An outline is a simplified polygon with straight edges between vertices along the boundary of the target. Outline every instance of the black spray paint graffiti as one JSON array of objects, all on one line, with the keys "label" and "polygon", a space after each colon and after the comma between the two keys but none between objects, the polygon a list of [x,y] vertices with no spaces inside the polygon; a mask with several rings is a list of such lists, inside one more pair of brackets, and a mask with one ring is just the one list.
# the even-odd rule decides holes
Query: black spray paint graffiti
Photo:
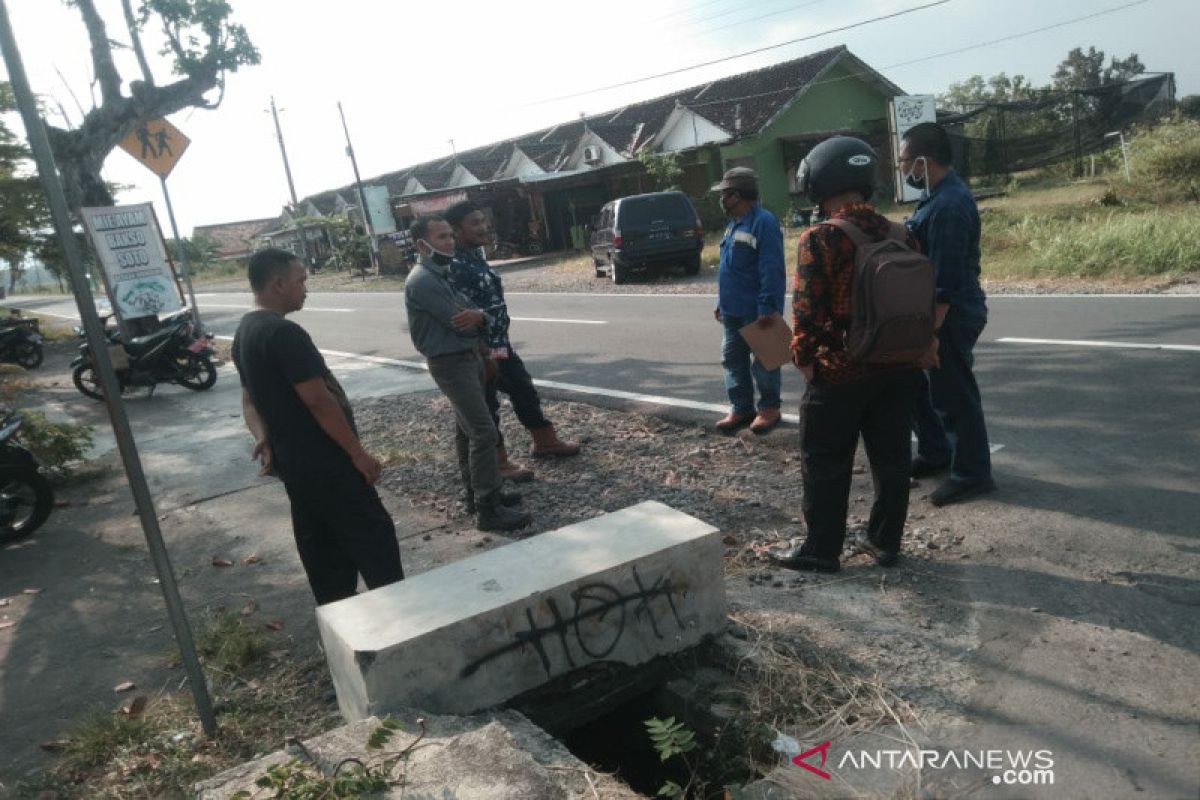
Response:
[{"label": "black spray paint graffiti", "polygon": [[[464,667],[459,677],[469,677],[490,661],[528,646],[535,649],[548,676],[553,674],[551,660],[544,644],[546,638],[557,637],[569,667],[577,667],[568,639],[572,634],[581,651],[592,660],[603,659],[613,651],[623,636],[626,626],[628,603],[637,602],[632,612],[635,619],[648,621],[654,636],[659,639],[663,638],[655,611],[650,607],[650,601],[660,597],[664,598],[675,622],[681,631],[686,629],[674,603],[674,589],[669,577],[660,576],[647,588],[634,565],[631,572],[637,591],[624,593],[608,583],[590,583],[579,586],[571,594],[573,608],[570,617],[564,617],[555,598],[548,598],[545,603],[553,619],[550,624],[540,626],[535,622],[532,608],[524,609],[529,629],[515,634],[512,642],[492,650]],[[603,624],[589,626],[581,624],[592,621]]]}]

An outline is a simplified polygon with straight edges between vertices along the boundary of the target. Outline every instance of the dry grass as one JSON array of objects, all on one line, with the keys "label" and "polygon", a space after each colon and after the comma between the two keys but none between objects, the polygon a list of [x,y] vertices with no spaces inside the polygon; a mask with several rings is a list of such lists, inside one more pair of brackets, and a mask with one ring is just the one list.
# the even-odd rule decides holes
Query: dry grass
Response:
[{"label": "dry grass", "polygon": [[803,743],[843,739],[851,735],[889,725],[897,725],[910,743],[915,743],[907,728],[919,724],[913,708],[894,694],[876,677],[864,677],[848,666],[824,654],[801,652],[800,647],[775,633],[733,616],[734,620],[748,633],[748,649],[735,668],[735,680],[746,697],[748,715],[757,723],[768,726],[773,730],[790,733]]},{"label": "dry grass", "polygon": [[202,653],[218,719],[219,733],[215,740],[203,737],[185,681],[148,699],[143,713],[131,715],[98,708],[65,734],[60,759],[43,773],[14,787],[14,798],[150,798],[191,796],[192,784],[282,746],[288,737],[309,738],[337,726],[341,721],[335,705],[325,699],[333,688],[324,661],[318,654],[296,661],[284,650],[269,652],[270,638],[260,633],[261,623],[234,620],[229,614],[218,614],[196,630],[197,649]]}]

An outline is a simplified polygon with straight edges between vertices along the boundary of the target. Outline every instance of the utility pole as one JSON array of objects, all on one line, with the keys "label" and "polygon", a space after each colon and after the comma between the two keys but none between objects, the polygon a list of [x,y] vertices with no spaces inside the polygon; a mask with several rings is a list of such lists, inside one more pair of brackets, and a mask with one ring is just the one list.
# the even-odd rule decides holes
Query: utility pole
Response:
[{"label": "utility pole", "polygon": [[[299,215],[300,211],[289,162],[274,97],[272,96],[270,102],[270,108],[273,118],[286,176],[293,210]],[[314,265],[310,262],[306,232],[303,225],[297,222],[303,259],[307,268],[311,270]]]},{"label": "utility pole", "polygon": [[369,238],[371,267],[375,274],[380,274],[380,269],[378,253],[378,244],[375,237],[374,228],[367,205],[366,198],[348,129],[342,104],[339,100],[337,104],[346,139],[346,153],[351,162],[365,230]]},{"label": "utility pole", "polygon": [[205,734],[211,738],[217,736],[216,718],[167,549],[163,540],[154,505],[108,350],[108,344],[89,286],[81,253],[47,134],[18,51],[4,0],[0,0],[0,49],[23,122],[59,241],[68,267],[72,288],[89,347],[93,366],[99,376],[111,424],[162,592],[188,681]]}]

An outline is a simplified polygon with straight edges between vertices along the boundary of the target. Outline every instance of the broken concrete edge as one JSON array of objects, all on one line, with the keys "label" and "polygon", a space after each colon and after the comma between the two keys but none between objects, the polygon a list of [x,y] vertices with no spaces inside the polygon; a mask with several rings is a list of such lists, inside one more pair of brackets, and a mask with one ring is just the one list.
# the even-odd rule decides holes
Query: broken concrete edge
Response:
[{"label": "broken concrete edge", "polygon": [[649,501],[459,561],[411,579],[317,609],[318,624],[343,716],[349,720],[414,706],[445,714],[470,714],[503,704],[520,694],[591,663],[610,661],[636,666],[666,653],[687,649],[727,627],[722,548],[717,528],[658,502]]},{"label": "broken concrete edge", "polygon": [[255,783],[273,767],[297,759],[305,762],[311,754],[314,769],[327,776],[349,758],[373,766],[401,751],[411,748],[392,773],[393,780],[401,781],[382,797],[453,797],[457,800],[514,800],[589,797],[602,790],[605,798],[625,800],[642,797],[612,776],[596,772],[572,755],[563,745],[516,711],[504,710],[466,717],[428,715],[412,709],[393,715],[402,725],[382,750],[368,750],[366,742],[382,721],[370,716],[304,741],[303,749],[292,746],[227,770],[192,787],[201,800],[226,800],[241,791],[261,791]]}]

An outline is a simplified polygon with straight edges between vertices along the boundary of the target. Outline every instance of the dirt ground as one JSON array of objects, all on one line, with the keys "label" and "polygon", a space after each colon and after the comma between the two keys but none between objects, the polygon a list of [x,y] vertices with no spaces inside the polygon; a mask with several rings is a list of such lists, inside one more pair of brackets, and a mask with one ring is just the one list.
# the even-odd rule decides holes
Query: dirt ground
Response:
[{"label": "dirt ground", "polygon": [[[988,725],[1017,727],[1055,750],[1062,788],[1046,797],[1196,797],[1200,710],[1200,629],[1195,628],[1195,561],[1131,528],[1094,521],[1082,526],[1070,509],[1009,503],[1005,489],[1037,493],[1017,476],[999,475],[1000,493],[960,507],[936,509],[923,498],[930,485],[914,486],[903,562],[888,571],[848,549],[841,574],[817,577],[771,567],[762,551],[803,535],[795,428],[782,427],[767,437],[723,437],[688,419],[659,417],[557,401],[547,404],[562,436],[584,441],[584,453],[573,459],[536,461],[537,481],[521,487],[536,521],[524,536],[653,498],[717,525],[725,535],[730,614],[750,638],[768,637],[814,655],[835,657],[912,708],[914,740],[949,743],[987,736]],[[59,489],[60,505],[37,536],[0,550],[0,748],[0,785],[48,763],[54,757],[41,748],[91,708],[114,708],[125,698],[113,688],[128,680],[153,697],[181,687],[160,594],[122,476],[111,456],[93,479]],[[164,505],[159,514],[190,614],[253,606],[253,618],[269,626],[279,657],[311,655],[316,640],[310,599],[289,539],[286,503],[276,485],[258,485],[200,500]],[[356,403],[363,439],[386,459],[385,498],[398,519],[407,571],[418,571],[507,541],[479,534],[453,498],[457,490],[446,401],[427,391]],[[104,425],[102,409],[74,392],[66,368],[70,346],[58,346],[37,373],[25,403]],[[859,461],[851,501],[851,526],[861,525],[869,509],[869,477]],[[199,421],[205,437],[241,428],[234,405]],[[511,452],[524,453],[529,437],[505,416]],[[782,715],[777,730],[807,744],[810,733]],[[163,410],[192,399],[166,390],[157,399]],[[250,463],[207,462],[213,472],[248,469]]]}]

